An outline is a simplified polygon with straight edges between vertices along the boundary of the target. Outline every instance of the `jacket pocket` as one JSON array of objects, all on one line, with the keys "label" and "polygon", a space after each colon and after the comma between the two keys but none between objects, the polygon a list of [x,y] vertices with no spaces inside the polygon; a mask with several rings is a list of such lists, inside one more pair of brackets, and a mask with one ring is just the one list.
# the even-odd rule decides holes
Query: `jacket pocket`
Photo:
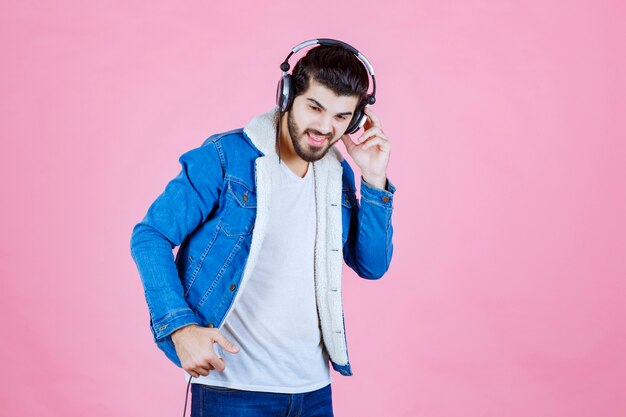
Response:
[{"label": "jacket pocket", "polygon": [[233,388],[219,386],[202,384],[198,384],[198,388],[210,391],[225,392],[236,392],[237,390]]},{"label": "jacket pocket", "polygon": [[256,193],[253,187],[252,187],[240,180],[231,178],[226,180],[226,195],[225,202],[226,208],[223,215],[221,223],[221,228],[226,235],[233,236],[249,234],[253,228],[256,216],[257,200]]}]

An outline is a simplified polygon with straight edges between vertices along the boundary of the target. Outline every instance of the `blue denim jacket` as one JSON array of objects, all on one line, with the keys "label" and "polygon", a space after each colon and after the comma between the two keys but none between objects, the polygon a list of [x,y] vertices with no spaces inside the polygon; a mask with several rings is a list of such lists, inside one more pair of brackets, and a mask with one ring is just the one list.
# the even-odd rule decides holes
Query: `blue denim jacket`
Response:
[{"label": "blue denim jacket", "polygon": [[[220,328],[233,307],[255,264],[266,228],[271,205],[272,184],[279,167],[275,146],[277,111],[276,107],[269,112],[255,117],[245,127],[212,135],[198,147],[182,154],[179,159],[182,169],[150,206],[143,220],[134,226],[131,238],[131,253],[141,277],[150,316],[150,327],[155,343],[173,363],[181,367],[171,337],[173,331],[190,324]],[[341,295],[342,260],[362,278],[379,279],[388,269],[393,252],[392,203],[395,187],[388,179],[385,190],[372,187],[361,178],[361,201],[357,200],[354,173],[339,151],[333,147],[323,158],[313,163],[317,220],[314,268],[316,295],[323,341],[330,358],[333,369],[343,375],[353,375],[348,355]],[[178,251],[174,260],[173,250],[177,245]]]}]

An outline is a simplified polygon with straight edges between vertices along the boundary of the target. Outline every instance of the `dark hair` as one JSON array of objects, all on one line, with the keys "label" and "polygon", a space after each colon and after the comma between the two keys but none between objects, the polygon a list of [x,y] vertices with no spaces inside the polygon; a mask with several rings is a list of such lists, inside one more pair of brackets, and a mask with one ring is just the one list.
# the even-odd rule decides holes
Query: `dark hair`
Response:
[{"label": "dark hair", "polygon": [[321,45],[309,50],[306,55],[297,62],[292,72],[294,99],[309,89],[309,80],[313,79],[328,88],[340,96],[359,96],[359,103],[365,98],[369,85],[368,73],[362,62],[351,52],[339,46],[331,45]]}]

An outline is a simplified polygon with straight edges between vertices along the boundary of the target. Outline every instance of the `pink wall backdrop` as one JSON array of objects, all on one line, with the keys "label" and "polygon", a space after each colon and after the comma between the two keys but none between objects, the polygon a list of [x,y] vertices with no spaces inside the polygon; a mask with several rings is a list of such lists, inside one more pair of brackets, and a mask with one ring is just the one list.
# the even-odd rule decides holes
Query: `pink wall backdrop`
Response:
[{"label": "pink wall backdrop", "polygon": [[186,387],[180,371],[152,343],[140,279],[129,250],[131,229],[179,169],[178,156],[214,133],[239,127],[273,106],[280,63],[291,47],[306,39],[325,36],[345,40],[364,52],[376,69],[379,99],[374,107],[393,146],[388,174],[398,188],[394,208],[395,252],[390,272],[380,281],[367,282],[345,268],[344,306],[354,376],[347,378],[332,372],[336,416],[500,417],[587,416],[626,416],[626,146],[625,5],[616,1],[456,1],[318,2],[10,1],[0,4],[1,77],[0,220],[1,416],[180,416]]}]

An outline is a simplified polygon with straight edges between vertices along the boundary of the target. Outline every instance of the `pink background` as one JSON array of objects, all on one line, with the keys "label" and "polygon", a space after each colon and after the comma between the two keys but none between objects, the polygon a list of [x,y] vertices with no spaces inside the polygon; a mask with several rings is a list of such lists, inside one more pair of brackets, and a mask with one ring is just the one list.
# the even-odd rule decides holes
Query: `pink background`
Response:
[{"label": "pink background", "polygon": [[523,416],[626,416],[626,148],[625,5],[616,1],[491,1],[341,2],[217,2],[132,1],[102,2],[13,0],[0,4],[1,48],[1,123],[0,180],[3,203],[0,224],[1,416],[168,416],[181,414],[186,386],[180,371],[153,345],[140,279],[129,250],[130,231],[179,168],[177,157],[213,133],[243,126],[253,116],[273,107],[280,63],[293,45],[316,36],[343,39],[363,51],[377,70],[378,91],[375,109],[393,146],[388,175],[398,187],[394,205],[395,251],[390,271],[380,282],[363,281],[346,267],[344,299],[348,340],[355,375],[347,378],[333,372],[334,405],[336,416],[512,417]]}]

